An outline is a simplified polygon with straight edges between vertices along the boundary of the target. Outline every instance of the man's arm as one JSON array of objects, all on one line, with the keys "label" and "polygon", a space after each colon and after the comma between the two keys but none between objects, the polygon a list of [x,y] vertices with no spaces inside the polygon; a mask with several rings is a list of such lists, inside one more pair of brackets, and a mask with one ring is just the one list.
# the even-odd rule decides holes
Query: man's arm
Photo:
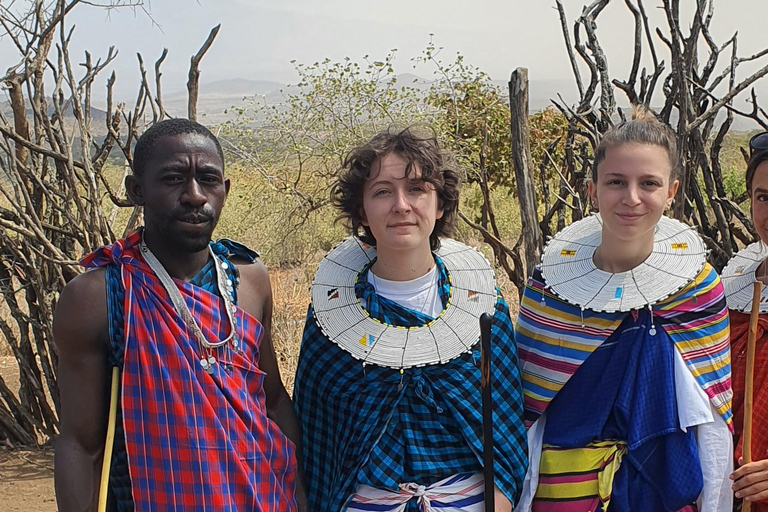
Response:
[{"label": "man's arm", "polygon": [[259,260],[254,263],[238,266],[241,274],[241,283],[238,299],[240,307],[259,319],[264,330],[259,352],[259,369],[265,373],[264,386],[267,412],[268,416],[295,445],[298,469],[297,482],[297,500],[300,512],[308,509],[302,480],[303,467],[302,450],[302,434],[292,401],[283,384],[271,337],[272,301],[271,286],[267,270]]},{"label": "man's arm", "polygon": [[105,274],[103,270],[93,270],[75,278],[64,288],[55,309],[53,326],[55,343],[59,353],[58,382],[61,401],[60,434],[56,442],[55,457],[55,485],[58,507],[61,512],[75,512],[97,510],[99,483],[107,424],[108,374],[107,361],[108,335]]}]

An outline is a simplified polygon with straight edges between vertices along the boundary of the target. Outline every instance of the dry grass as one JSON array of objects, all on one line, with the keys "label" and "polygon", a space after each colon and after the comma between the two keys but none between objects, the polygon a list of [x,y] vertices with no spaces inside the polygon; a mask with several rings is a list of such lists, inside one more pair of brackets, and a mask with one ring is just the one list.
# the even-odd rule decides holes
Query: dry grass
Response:
[{"label": "dry grass", "polygon": [[295,373],[306,314],[310,299],[310,287],[315,265],[305,265],[289,269],[279,269],[270,271],[274,302],[272,326],[272,338],[282,378],[289,393],[292,394]]}]

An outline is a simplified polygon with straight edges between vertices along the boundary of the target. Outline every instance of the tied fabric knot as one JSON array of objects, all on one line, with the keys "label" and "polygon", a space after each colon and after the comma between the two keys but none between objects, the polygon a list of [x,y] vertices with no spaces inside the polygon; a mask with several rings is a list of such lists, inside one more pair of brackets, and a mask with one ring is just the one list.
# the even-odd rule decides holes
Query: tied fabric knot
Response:
[{"label": "tied fabric knot", "polygon": [[427,488],[423,485],[419,485],[414,483],[408,483],[406,484],[400,484],[400,488],[407,493],[409,493],[414,497],[419,497],[421,502],[425,497]]},{"label": "tied fabric knot", "polygon": [[397,492],[391,490],[374,488],[366,485],[360,485],[346,509],[350,512],[370,511],[375,506],[377,510],[389,512],[404,512],[408,502],[417,498],[420,512],[483,512],[484,508],[483,494],[484,488],[484,482],[482,473],[468,473],[450,477],[428,486],[422,485],[412,482],[399,484]]}]

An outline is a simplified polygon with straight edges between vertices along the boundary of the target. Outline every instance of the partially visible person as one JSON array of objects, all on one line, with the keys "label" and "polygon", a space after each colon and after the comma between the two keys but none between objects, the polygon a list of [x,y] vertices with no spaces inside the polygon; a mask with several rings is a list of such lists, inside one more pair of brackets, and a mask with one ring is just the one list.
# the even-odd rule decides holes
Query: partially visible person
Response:
[{"label": "partially visible person", "polygon": [[[294,443],[300,444],[300,433],[290,398],[283,387],[271,341],[272,295],[267,271],[250,248],[229,240],[210,241],[231,185],[224,173],[224,157],[216,137],[202,125],[183,119],[171,119],[152,126],[137,140],[132,173],[125,182],[134,204],[143,207],[144,227],[82,259],[89,270],[66,284],[54,314],[54,336],[59,355],[59,386],[61,397],[61,432],[55,448],[55,481],[57,500],[61,512],[96,510],[107,429],[111,371],[119,369],[119,398],[113,457],[109,462],[109,509],[119,511],[297,511],[297,467]],[[305,500],[299,486],[299,504]]]},{"label": "partially visible person", "polygon": [[768,131],[753,137],[750,142],[751,156],[747,165],[746,180],[746,189],[751,201],[751,217],[760,240],[739,252],[724,269],[723,277],[731,319],[731,348],[733,356],[734,422],[736,437],[735,462],[740,467],[732,474],[733,488],[736,498],[752,502],[752,512],[768,512],[768,344],[768,308],[766,304],[768,293],[764,286],[757,329],[754,375],[754,387],[751,454],[753,462],[743,464],[744,439],[743,432],[747,341],[748,343],[752,292],[754,279],[768,285],[768,247],[766,243],[768,239]]},{"label": "partially visible person", "polygon": [[328,254],[315,275],[295,381],[295,402],[302,428],[307,494],[313,512],[335,512],[346,510],[480,512],[484,510],[482,453],[481,382],[478,316],[485,311],[492,315],[492,394],[494,399],[495,487],[496,511],[510,511],[520,494],[527,465],[525,431],[522,421],[522,394],[516,349],[507,304],[496,287],[491,266],[476,250],[448,238],[454,226],[459,198],[459,175],[450,156],[440,148],[433,134],[413,128],[381,133],[348,154],[331,196],[343,219],[349,222],[352,235]]},{"label": "partially visible person", "polygon": [[522,365],[526,420],[529,429],[530,469],[518,511],[551,512],[581,512],[594,511],[647,512],[668,511],[731,512],[732,503],[729,478],[732,467],[730,360],[727,311],[720,278],[706,260],[706,247],[693,228],[662,216],[676,195],[678,162],[674,135],[648,111],[638,108],[631,119],[610,129],[602,138],[595,154],[595,167],[588,191],[597,214],[566,227],[545,247],[541,268],[530,278],[522,299],[515,332]]}]

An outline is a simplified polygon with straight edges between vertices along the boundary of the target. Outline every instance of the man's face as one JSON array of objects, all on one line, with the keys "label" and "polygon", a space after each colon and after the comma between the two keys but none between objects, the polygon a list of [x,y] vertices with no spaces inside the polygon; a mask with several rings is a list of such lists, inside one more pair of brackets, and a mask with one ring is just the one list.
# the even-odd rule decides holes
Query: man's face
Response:
[{"label": "man's face", "polygon": [[144,208],[145,225],[148,234],[154,240],[181,252],[198,252],[206,248],[216,225],[229,190],[229,180],[224,177],[222,161],[213,140],[201,134],[189,133],[158,138],[153,154],[145,166],[144,173],[130,188],[135,201]]}]

